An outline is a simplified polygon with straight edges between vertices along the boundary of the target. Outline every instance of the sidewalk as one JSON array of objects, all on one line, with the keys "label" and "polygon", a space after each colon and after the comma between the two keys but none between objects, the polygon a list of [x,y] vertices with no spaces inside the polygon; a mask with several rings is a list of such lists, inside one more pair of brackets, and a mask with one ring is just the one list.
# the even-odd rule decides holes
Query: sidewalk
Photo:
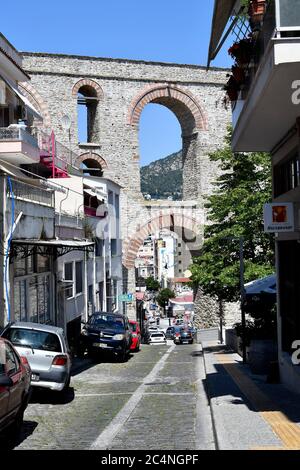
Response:
[{"label": "sidewalk", "polygon": [[209,396],[218,449],[224,450],[230,449],[241,450],[247,449],[260,450],[275,450],[300,449],[300,396],[291,392],[281,384],[270,384],[266,382],[266,376],[252,374],[248,365],[244,365],[240,356],[216,342],[202,342],[206,376],[205,383],[207,392]]}]

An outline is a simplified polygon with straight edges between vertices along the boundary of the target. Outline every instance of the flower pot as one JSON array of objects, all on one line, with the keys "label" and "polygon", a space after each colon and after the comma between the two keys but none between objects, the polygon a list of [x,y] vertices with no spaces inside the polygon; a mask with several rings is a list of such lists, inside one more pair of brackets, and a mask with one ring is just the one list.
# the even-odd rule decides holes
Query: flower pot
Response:
[{"label": "flower pot", "polygon": [[249,10],[250,22],[251,26],[253,24],[255,25],[262,22],[266,9],[266,1],[264,0],[252,0],[252,1],[249,6]]},{"label": "flower pot", "polygon": [[277,345],[274,340],[266,339],[261,339],[259,340],[251,340],[248,355],[248,361],[251,371],[255,374],[268,374],[271,362],[277,360]]}]

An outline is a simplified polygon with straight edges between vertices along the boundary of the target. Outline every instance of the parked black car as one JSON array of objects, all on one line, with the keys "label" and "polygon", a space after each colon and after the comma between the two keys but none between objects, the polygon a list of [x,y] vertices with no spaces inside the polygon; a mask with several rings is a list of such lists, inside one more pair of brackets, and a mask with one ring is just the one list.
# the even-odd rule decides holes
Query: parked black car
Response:
[{"label": "parked black car", "polygon": [[117,356],[121,362],[125,360],[129,353],[132,340],[132,335],[127,317],[117,313],[98,312],[91,315],[87,323],[86,322],[81,333],[80,344],[80,352],[82,355],[86,349],[89,356],[93,357],[104,352],[108,352]]},{"label": "parked black car", "polygon": [[174,339],[175,332],[176,328],[173,326],[171,326],[167,328],[166,333],[166,338],[169,339]]},{"label": "parked black car", "polygon": [[174,341],[175,344],[186,344],[184,343],[192,344],[193,342],[193,335],[190,329],[188,328],[179,328],[181,329],[177,332],[175,332]]}]

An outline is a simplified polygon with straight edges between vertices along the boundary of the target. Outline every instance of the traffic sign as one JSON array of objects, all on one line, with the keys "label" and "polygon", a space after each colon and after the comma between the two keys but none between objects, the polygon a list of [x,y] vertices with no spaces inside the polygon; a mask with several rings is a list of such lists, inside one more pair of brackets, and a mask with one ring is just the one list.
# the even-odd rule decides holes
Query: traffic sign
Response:
[{"label": "traffic sign", "polygon": [[126,293],[128,294],[123,294],[119,296],[119,300],[125,302],[132,302],[133,300],[133,294],[131,293]]}]

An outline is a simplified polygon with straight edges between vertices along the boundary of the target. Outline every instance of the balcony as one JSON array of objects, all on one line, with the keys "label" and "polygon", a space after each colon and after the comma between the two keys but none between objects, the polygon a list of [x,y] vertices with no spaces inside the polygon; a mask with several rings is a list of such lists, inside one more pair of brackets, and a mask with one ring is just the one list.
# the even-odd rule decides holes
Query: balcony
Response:
[{"label": "balcony", "polygon": [[299,7],[294,0],[277,0],[274,2],[270,2],[263,21],[262,26],[259,32],[254,32],[255,43],[252,58],[246,70],[246,80],[233,107],[233,138],[232,143],[234,151],[265,151],[270,152],[295,124],[296,119],[300,112],[300,105],[295,105],[291,99],[294,92],[293,84],[300,79],[299,63],[300,59],[300,24]]},{"label": "balcony", "polygon": [[40,154],[37,139],[30,134],[23,128],[17,125],[12,125],[5,128],[0,128],[0,159],[17,165],[26,164],[38,163],[40,159]]}]

